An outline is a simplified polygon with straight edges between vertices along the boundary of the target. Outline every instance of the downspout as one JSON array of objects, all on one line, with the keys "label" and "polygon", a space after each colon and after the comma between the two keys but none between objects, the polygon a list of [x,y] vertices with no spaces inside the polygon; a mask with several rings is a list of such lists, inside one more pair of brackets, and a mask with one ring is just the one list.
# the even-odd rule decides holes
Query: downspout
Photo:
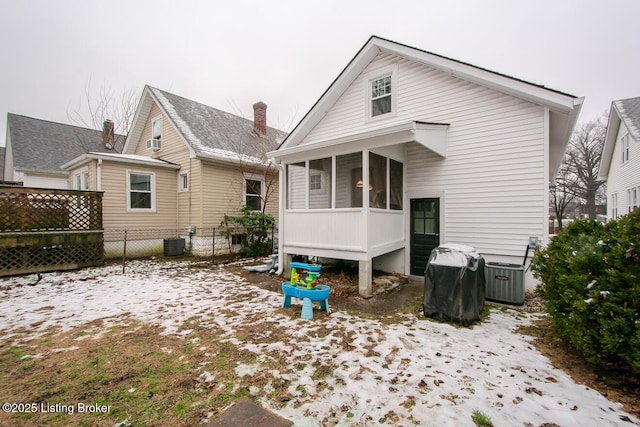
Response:
[{"label": "downspout", "polygon": [[97,191],[102,191],[102,180],[101,182],[102,176],[101,170],[102,164],[102,159],[98,159],[97,166],[96,177],[97,181],[96,185],[97,187]]},{"label": "downspout", "polygon": [[279,207],[278,241],[278,266],[275,275],[281,275],[284,269],[283,247],[284,237],[284,229],[283,225],[284,221],[284,200],[286,182],[285,177],[285,167],[279,160],[275,163],[279,170]]}]

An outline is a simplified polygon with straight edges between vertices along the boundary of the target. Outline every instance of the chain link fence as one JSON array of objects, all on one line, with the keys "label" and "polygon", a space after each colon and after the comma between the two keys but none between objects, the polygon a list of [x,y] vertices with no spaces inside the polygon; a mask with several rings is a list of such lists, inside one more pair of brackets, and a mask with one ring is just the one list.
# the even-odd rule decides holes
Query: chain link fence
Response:
[{"label": "chain link fence", "polygon": [[131,259],[155,256],[190,256],[224,262],[250,254],[255,256],[251,249],[263,251],[265,255],[274,252],[277,247],[278,232],[276,227],[266,229],[241,227],[219,228],[177,228],[155,229],[104,229],[105,259]]}]

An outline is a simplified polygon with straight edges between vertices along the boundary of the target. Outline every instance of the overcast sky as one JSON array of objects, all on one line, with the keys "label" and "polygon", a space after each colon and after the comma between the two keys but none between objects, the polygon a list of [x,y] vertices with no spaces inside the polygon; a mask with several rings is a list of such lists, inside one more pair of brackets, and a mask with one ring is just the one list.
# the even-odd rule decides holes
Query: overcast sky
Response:
[{"label": "overcast sky", "polygon": [[290,131],[370,37],[375,35],[586,98],[579,121],[593,120],[608,109],[612,100],[640,96],[640,36],[638,32],[640,0],[529,0],[379,1],[375,0],[269,1],[126,0],[106,1],[80,0],[0,0],[0,144],[4,146],[7,112],[68,124],[86,102],[85,88],[90,81],[96,99],[104,88],[117,95],[127,92],[141,93],[145,84],[251,119],[253,102],[266,102],[269,125]]}]

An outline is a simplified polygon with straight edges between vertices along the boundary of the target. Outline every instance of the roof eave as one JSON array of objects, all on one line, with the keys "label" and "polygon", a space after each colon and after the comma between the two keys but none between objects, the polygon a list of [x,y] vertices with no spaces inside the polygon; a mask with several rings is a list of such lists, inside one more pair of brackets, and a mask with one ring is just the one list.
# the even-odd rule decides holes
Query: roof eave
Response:
[{"label": "roof eave", "polygon": [[437,69],[450,75],[541,105],[545,106],[552,110],[571,114],[575,107],[582,104],[582,98],[578,97],[465,63],[375,36],[372,36],[356,54],[343,70],[316,102],[280,146],[278,150],[298,145],[327,113],[337,100],[380,51],[388,52]]},{"label": "roof eave", "polygon": [[156,167],[179,170],[180,169],[180,165],[157,159],[136,159],[125,157],[127,155],[107,155],[109,154],[91,152],[80,156],[61,166],[62,169],[69,170],[79,166],[92,160],[99,160],[130,164],[142,165],[152,167]]},{"label": "roof eave", "polygon": [[609,114],[603,149],[600,161],[600,167],[597,179],[601,181],[607,181],[614,149],[620,125],[622,121],[620,114],[615,105],[616,104],[612,102]]}]

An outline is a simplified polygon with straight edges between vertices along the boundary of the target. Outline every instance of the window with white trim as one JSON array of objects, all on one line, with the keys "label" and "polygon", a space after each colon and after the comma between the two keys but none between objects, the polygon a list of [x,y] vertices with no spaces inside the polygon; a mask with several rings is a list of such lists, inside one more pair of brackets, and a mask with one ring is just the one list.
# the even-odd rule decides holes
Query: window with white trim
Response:
[{"label": "window with white trim", "polygon": [[86,168],[74,174],[74,181],[73,185],[75,190],[80,190],[85,191],[89,189],[89,175],[88,168]]},{"label": "window with white trim", "polygon": [[155,174],[151,173],[131,171],[127,171],[127,207],[128,211],[155,211]]},{"label": "window with white trim", "polygon": [[622,162],[623,164],[629,161],[629,145],[630,138],[628,133],[623,136],[621,140],[622,150]]},{"label": "window with white trim", "polygon": [[640,204],[640,187],[635,187],[627,190],[628,212],[630,212],[637,208]]},{"label": "window with white trim", "polygon": [[178,188],[180,192],[185,192],[189,190],[189,185],[188,172],[186,171],[181,171],[179,174],[178,180],[179,180],[178,184]]},{"label": "window with white trim", "polygon": [[162,116],[158,116],[152,120],[151,130],[152,136],[151,134],[151,139],[147,141],[147,150],[157,151],[161,150],[162,146]]},{"label": "window with white trim", "polygon": [[373,80],[371,83],[371,117],[379,116],[380,115],[390,113],[392,109],[392,84],[391,75],[388,75],[381,78]]},{"label": "window with white trim", "polygon": [[264,178],[250,176],[252,177],[245,177],[244,184],[244,195],[245,205],[249,207],[254,211],[262,211],[264,204],[263,205],[265,187],[264,182]]},{"label": "window with white trim", "polygon": [[366,112],[365,121],[382,119],[386,117],[394,116],[396,112],[398,88],[397,80],[398,66],[394,64],[369,73],[364,77],[365,87]]},{"label": "window with white trim", "polygon": [[311,172],[310,171],[309,184],[309,190],[312,191],[318,190],[322,190],[322,175],[320,174],[315,174]]},{"label": "window with white trim", "polygon": [[[88,168],[85,168],[75,173],[73,177],[73,188],[76,190],[86,191],[89,190],[89,173]],[[78,208],[88,208],[88,198],[83,196],[78,196],[77,202],[76,204]]]},{"label": "window with white trim", "polygon": [[618,204],[617,206],[618,200],[617,193],[613,193],[612,195],[611,193],[611,219],[617,219],[618,215]]}]

